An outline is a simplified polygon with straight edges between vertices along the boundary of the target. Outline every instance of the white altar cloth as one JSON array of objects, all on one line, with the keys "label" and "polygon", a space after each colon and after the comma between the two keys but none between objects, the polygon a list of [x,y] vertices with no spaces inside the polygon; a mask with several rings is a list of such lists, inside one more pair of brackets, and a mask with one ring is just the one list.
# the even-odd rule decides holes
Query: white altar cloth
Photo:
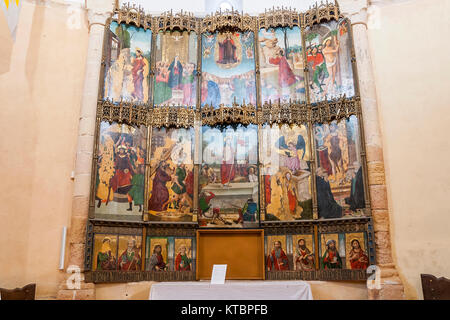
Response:
[{"label": "white altar cloth", "polygon": [[153,284],[151,287],[149,299],[152,300],[313,300],[311,289],[309,284],[303,281],[244,281],[230,280],[222,284],[211,285],[209,281],[185,282],[164,282]]}]

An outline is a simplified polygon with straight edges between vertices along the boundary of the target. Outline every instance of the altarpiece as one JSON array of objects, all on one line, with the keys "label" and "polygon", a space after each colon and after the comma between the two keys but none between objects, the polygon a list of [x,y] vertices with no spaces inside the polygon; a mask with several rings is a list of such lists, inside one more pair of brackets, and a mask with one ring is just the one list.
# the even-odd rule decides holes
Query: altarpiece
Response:
[{"label": "altarpiece", "polygon": [[140,7],[128,4],[117,8],[106,24],[97,111],[97,119],[85,259],[86,280],[91,282],[168,281],[196,280],[197,263],[197,230],[228,230],[257,229],[264,232],[264,264],[265,280],[365,280],[367,267],[375,263],[375,247],[369,196],[363,125],[351,24],[340,12],[337,3],[315,5],[306,12],[283,8],[272,8],[255,17],[234,11],[218,12],[200,19],[189,13],[166,12],[158,16],[147,15]]}]

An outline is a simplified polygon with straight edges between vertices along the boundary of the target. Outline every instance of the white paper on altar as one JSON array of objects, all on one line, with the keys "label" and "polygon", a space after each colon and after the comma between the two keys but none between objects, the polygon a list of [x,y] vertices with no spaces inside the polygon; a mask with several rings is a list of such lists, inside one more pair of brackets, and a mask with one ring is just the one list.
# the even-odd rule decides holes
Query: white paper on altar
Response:
[{"label": "white paper on altar", "polygon": [[226,273],[227,269],[227,265],[225,264],[221,264],[223,265],[213,265],[213,267],[211,279],[211,284],[224,284],[225,282]]},{"label": "white paper on altar", "polygon": [[187,282],[164,282],[152,284],[149,297],[150,300],[313,300],[311,289],[309,283],[302,281],[261,281],[256,280],[252,281],[227,281],[222,285],[212,285],[209,281]]}]

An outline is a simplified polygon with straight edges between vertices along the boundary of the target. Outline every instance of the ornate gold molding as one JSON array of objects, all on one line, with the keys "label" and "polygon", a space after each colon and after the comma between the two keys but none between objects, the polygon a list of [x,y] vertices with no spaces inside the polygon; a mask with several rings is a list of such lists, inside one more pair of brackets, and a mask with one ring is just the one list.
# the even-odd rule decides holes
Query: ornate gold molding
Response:
[{"label": "ornate gold molding", "polygon": [[253,124],[257,124],[257,117],[256,106],[251,104],[245,105],[245,104],[241,106],[237,105],[230,107],[221,106],[217,108],[207,105],[201,108],[201,121],[203,125],[207,125],[211,126],[216,125],[223,125],[227,124],[240,123],[244,125]]},{"label": "ornate gold molding", "polygon": [[146,14],[143,8],[134,4],[126,3],[120,7],[116,1],[114,12],[116,16],[114,20],[121,23],[133,24],[146,30],[151,28],[153,32],[172,30],[178,29],[197,32],[201,33],[206,32],[213,32],[223,29],[237,29],[241,31],[254,31],[257,27],[261,28],[302,26],[306,27],[326,21],[333,20],[337,20],[341,17],[339,6],[336,0],[332,2],[325,1],[314,5],[307,11],[303,13],[291,8],[279,7],[274,7],[257,16],[251,16],[235,10],[228,11],[220,11],[202,18],[198,18],[189,12],[181,12],[174,14],[173,11],[167,11],[158,16],[153,17],[149,14]]},{"label": "ornate gold molding", "polygon": [[335,120],[345,119],[353,115],[357,115],[361,108],[359,97],[347,98],[343,96],[335,99],[314,104],[297,101],[281,102],[266,102],[259,110],[253,104],[234,104],[230,108],[222,105],[217,108],[209,105],[203,106],[200,111],[192,107],[167,106],[157,107],[136,104],[129,102],[122,102],[114,103],[109,100],[100,100],[98,104],[97,117],[102,121],[125,123],[132,125],[143,125],[151,127],[172,127],[181,128],[194,127],[196,120],[202,125],[213,126],[217,125],[240,124],[246,125],[253,124],[258,125],[287,124],[292,125],[296,124],[301,125],[309,122],[316,123],[328,123]]},{"label": "ornate gold molding", "polygon": [[154,32],[179,30],[184,31],[194,32],[198,32],[199,23],[199,19],[195,17],[193,13],[180,11],[182,12],[174,14],[172,11],[168,11],[159,16],[154,17],[153,26],[153,30]]},{"label": "ornate gold molding", "polygon": [[146,30],[151,29],[152,25],[152,16],[145,13],[144,9],[140,6],[136,6],[135,4],[125,3],[121,8],[115,7],[115,13],[117,14],[117,18],[115,20],[119,23],[123,22],[127,24],[133,23],[138,27],[142,27]]},{"label": "ornate gold molding", "polygon": [[167,106],[163,107],[156,107],[152,109],[149,109],[148,116],[148,125],[154,127],[174,127],[178,128],[183,127],[193,127],[195,122],[196,117],[196,113],[193,107],[172,107]]},{"label": "ornate gold molding", "polygon": [[266,30],[270,28],[281,27],[288,27],[292,28],[295,26],[300,26],[301,24],[300,14],[295,10],[282,7],[273,7],[273,8],[265,11],[265,13],[259,15],[257,19],[258,19],[259,29],[265,28]]},{"label": "ornate gold molding", "polygon": [[352,115],[358,115],[358,111],[361,109],[360,102],[360,98],[358,97],[346,98],[345,95],[341,97],[327,101],[324,101],[311,105],[311,119],[312,123],[328,123],[333,121],[342,119],[350,117]]},{"label": "ornate gold molding", "polygon": [[321,23],[323,21],[335,20],[339,20],[340,16],[340,11],[339,6],[336,0],[333,2],[328,2],[328,0],[324,4],[322,0],[320,4],[316,4],[312,6],[309,10],[302,15],[302,23],[303,27],[311,27],[312,25]]},{"label": "ornate gold molding", "polygon": [[309,118],[309,114],[308,110],[310,109],[305,102],[291,101],[283,103],[279,101],[274,104],[270,101],[263,104],[261,111],[259,114],[258,121],[259,124],[291,124],[303,124],[307,123]]},{"label": "ornate gold molding", "polygon": [[214,14],[205,16],[201,21],[201,32],[214,32],[218,30],[225,29],[238,29],[242,31],[254,31],[256,24],[256,17],[253,17],[247,14],[242,14],[237,11],[234,10],[230,11],[218,11]]},{"label": "ornate gold molding", "polygon": [[114,103],[109,100],[101,100],[98,102],[97,113],[97,117],[102,121],[125,123],[132,125],[148,125],[148,105],[137,105],[130,102],[124,102]]}]

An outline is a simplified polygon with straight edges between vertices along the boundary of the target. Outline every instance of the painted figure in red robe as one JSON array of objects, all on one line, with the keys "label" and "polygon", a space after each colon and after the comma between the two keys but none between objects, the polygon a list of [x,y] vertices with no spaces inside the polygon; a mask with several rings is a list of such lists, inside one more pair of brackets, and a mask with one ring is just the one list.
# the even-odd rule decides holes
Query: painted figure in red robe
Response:
[{"label": "painted figure in red robe", "polygon": [[351,265],[351,269],[367,269],[367,268],[369,264],[369,260],[367,256],[361,248],[359,240],[355,239],[354,238],[351,242],[352,249],[350,251],[348,259],[349,259]]},{"label": "painted figure in red robe", "polygon": [[143,57],[142,52],[141,50],[137,48],[136,51],[136,57],[133,62],[132,65],[132,76],[133,78],[134,90],[132,94],[132,97],[141,101],[145,100],[144,99],[143,85],[145,69],[148,64],[148,63],[145,57]]},{"label": "painted figure in red robe", "polygon": [[219,59],[216,63],[223,64],[229,64],[236,63],[238,62],[236,49],[237,49],[233,39],[231,38],[231,34],[227,34],[225,39],[221,44],[219,41]]},{"label": "painted figure in red robe", "polygon": [[285,57],[283,49],[279,48],[279,50],[275,55],[275,57],[270,58],[269,61],[271,64],[280,66],[279,67],[278,78],[280,88],[284,88],[293,85],[297,80],[286,58]]},{"label": "painted figure in red robe", "polygon": [[111,187],[113,191],[123,195],[128,195],[128,202],[130,202],[130,197],[128,194],[132,186],[131,182],[134,172],[132,164],[128,155],[126,152],[126,146],[120,145],[116,154],[115,163],[115,173],[111,180]]},{"label": "painted figure in red robe", "polygon": [[127,246],[128,244],[127,249],[123,252],[119,258],[119,270],[126,271],[137,271],[141,270],[141,258],[139,252],[139,251],[136,247],[136,240],[132,239],[128,241]]},{"label": "painted figure in red robe", "polygon": [[269,272],[270,271],[278,271],[289,270],[289,264],[287,256],[282,248],[282,245],[280,241],[275,241],[274,244],[274,248],[270,254],[267,260],[267,264]]},{"label": "painted figure in red robe", "polygon": [[180,246],[180,251],[177,255],[175,259],[175,267],[176,271],[190,271],[191,269],[191,264],[192,260],[188,256],[187,250],[185,245]]},{"label": "painted figure in red robe", "polygon": [[166,171],[169,166],[167,163],[164,162],[157,168],[155,176],[153,180],[152,194],[149,200],[149,210],[161,212],[167,210],[169,199],[169,192],[166,183],[171,180],[171,176]]}]

